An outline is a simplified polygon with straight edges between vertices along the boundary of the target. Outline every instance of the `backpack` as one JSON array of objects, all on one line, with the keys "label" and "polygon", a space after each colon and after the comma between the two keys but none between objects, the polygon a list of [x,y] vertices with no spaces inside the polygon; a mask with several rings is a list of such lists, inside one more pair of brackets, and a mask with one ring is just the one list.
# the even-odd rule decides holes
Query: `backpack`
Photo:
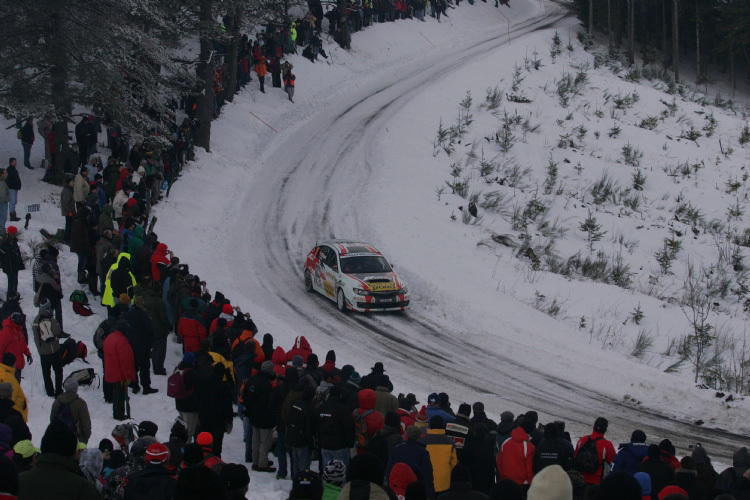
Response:
[{"label": "backpack", "polygon": [[381,429],[374,434],[365,447],[365,452],[376,456],[384,463],[388,462],[388,447],[386,439]]},{"label": "backpack", "polygon": [[183,370],[175,369],[174,373],[170,375],[167,381],[168,382],[167,393],[168,397],[180,400],[189,397],[194,393],[194,389],[186,390],[184,372],[190,368]]},{"label": "backpack", "polygon": [[88,298],[86,294],[83,290],[77,289],[72,292],[69,299],[72,302],[79,302],[83,304],[87,304],[89,303]]},{"label": "backpack", "polygon": [[81,341],[76,342],[73,338],[68,338],[62,345],[60,351],[60,356],[64,367],[77,358],[83,359],[84,363],[87,355],[87,346]]},{"label": "backpack", "polygon": [[73,379],[78,382],[79,386],[83,385],[88,386],[92,385],[92,384],[97,377],[95,370],[92,368],[87,368],[78,370],[71,373],[66,379],[66,381],[69,379]]},{"label": "backpack", "polygon": [[111,434],[115,441],[120,445],[122,449],[127,450],[131,443],[135,441],[135,431],[137,427],[135,423],[130,422],[116,425]]},{"label": "backpack", "polygon": [[367,410],[360,414],[356,408],[353,412],[353,416],[355,428],[355,445],[362,447],[366,447],[369,443],[371,439],[365,418],[375,411],[371,409]]},{"label": "backpack", "polygon": [[70,408],[70,403],[63,403],[61,402],[58,407],[58,409],[55,416],[64,422],[68,428],[72,431],[74,435],[78,435],[77,428],[77,424],[74,419]]},{"label": "backpack", "polygon": [[53,331],[53,324],[51,318],[47,318],[40,321],[38,325],[41,340],[48,343],[54,341],[56,337]]},{"label": "backpack", "polygon": [[589,439],[580,447],[576,456],[580,470],[585,473],[596,473],[599,469],[600,465],[598,449],[596,443],[602,438],[593,439],[589,435]]}]

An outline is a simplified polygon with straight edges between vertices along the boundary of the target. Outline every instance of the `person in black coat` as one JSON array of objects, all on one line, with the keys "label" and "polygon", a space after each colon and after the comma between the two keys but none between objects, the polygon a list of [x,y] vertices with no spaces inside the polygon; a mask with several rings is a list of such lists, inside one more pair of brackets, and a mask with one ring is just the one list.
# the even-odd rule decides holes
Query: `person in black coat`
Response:
[{"label": "person in black coat", "polygon": [[127,321],[129,325],[127,336],[133,350],[135,367],[138,378],[132,382],[133,393],[137,393],[139,389],[139,378],[140,383],[143,387],[143,394],[146,395],[158,392],[159,390],[151,387],[150,366],[151,352],[153,345],[153,332],[151,320],[144,309],[144,298],[139,296],[135,300],[134,305],[127,310],[121,317]]},{"label": "person in black coat", "polygon": [[142,468],[138,468],[127,476],[124,492],[124,500],[173,500],[176,487],[176,480],[166,467],[170,454],[169,449],[164,445],[157,442],[148,446],[145,459],[146,465]]},{"label": "person in black coat", "polygon": [[672,483],[674,479],[674,472],[670,466],[661,460],[661,452],[657,444],[650,444],[647,451],[649,457],[638,466],[638,472],[647,472],[651,478],[652,490],[652,500],[658,500],[658,492],[666,486]]},{"label": "person in black coat", "polygon": [[25,267],[18,244],[16,237],[18,229],[14,226],[9,226],[0,246],[0,261],[3,272],[7,275],[8,283],[6,299],[17,292],[18,284],[18,271],[25,269]]},{"label": "person in black coat", "polygon": [[261,370],[247,380],[242,394],[244,407],[248,414],[252,427],[251,451],[254,470],[265,472],[275,472],[276,470],[268,460],[268,455],[271,446],[276,417],[274,409],[271,405],[271,400],[270,396],[273,388],[271,382],[275,377],[272,360],[265,360],[261,366]]},{"label": "person in black coat", "polygon": [[185,422],[187,426],[188,436],[188,441],[192,441],[196,429],[198,417],[198,400],[197,391],[200,381],[199,377],[195,369],[195,362],[196,358],[194,353],[190,352],[184,354],[182,361],[179,363],[176,369],[182,371],[184,379],[185,390],[190,393],[187,397],[180,399],[175,399],[175,406],[180,416]]},{"label": "person in black coat", "polygon": [[681,462],[681,467],[676,470],[674,474],[674,480],[673,484],[681,488],[687,492],[690,500],[703,500],[704,498],[703,492],[697,482],[697,472],[695,468],[695,462],[690,455],[682,458]]},{"label": "person in black coat", "polygon": [[490,437],[488,428],[485,423],[479,423],[474,426],[474,435],[466,443],[463,449],[461,464],[467,467],[471,476],[471,480],[474,490],[488,494],[495,483],[496,473],[496,461],[494,453],[494,437]]},{"label": "person in black coat", "polygon": [[22,220],[16,215],[16,208],[18,192],[22,186],[21,180],[16,167],[18,161],[14,158],[10,158],[8,167],[6,169],[7,174],[6,183],[10,192],[9,210],[10,214],[10,221],[14,222]]},{"label": "person in black coat", "polygon": [[316,390],[309,386],[309,382],[305,379],[298,384],[299,388],[304,387],[302,397],[293,402],[288,411],[286,423],[286,447],[291,450],[291,470],[293,478],[299,472],[309,469],[312,456],[312,450],[314,443],[316,415],[312,402]]},{"label": "person in black coat", "polygon": [[285,375],[281,382],[277,387],[273,388],[270,397],[270,405],[274,412],[277,432],[277,450],[278,465],[277,478],[285,479],[287,475],[287,470],[288,462],[285,436],[286,428],[286,423],[283,417],[283,409],[284,403],[290,391],[294,389],[298,382],[298,372],[296,368],[290,367],[285,370]]},{"label": "person in black coat", "polygon": [[334,386],[329,389],[328,399],[320,405],[317,411],[316,419],[318,432],[318,443],[320,448],[321,458],[320,463],[326,464],[331,460],[339,459],[348,467],[349,459],[349,449],[354,447],[355,429],[352,411],[341,399],[341,390],[338,386]]},{"label": "person in black coat", "polygon": [[555,423],[547,423],[544,428],[543,438],[536,448],[533,463],[532,469],[535,474],[550,465],[557,464],[567,471],[570,467],[574,451],[572,444],[558,435],[559,431],[559,426]]},{"label": "person in black coat", "polygon": [[479,491],[474,488],[471,479],[470,471],[465,466],[458,464],[452,469],[451,474],[450,488],[447,493],[442,494],[439,498],[445,500],[483,500],[488,498],[487,494]]},{"label": "person in black coat", "polygon": [[218,363],[212,367],[212,372],[204,379],[202,378],[197,390],[198,408],[198,423],[201,432],[208,432],[213,436],[212,454],[220,458],[222,452],[224,433],[231,433],[233,414],[231,391],[228,384],[223,380],[227,371],[222,363]]},{"label": "person in black coat", "polygon": [[117,268],[113,270],[110,276],[110,280],[113,296],[116,298],[123,294],[127,294],[131,296],[131,299],[133,293],[132,288],[134,285],[131,273],[130,261],[128,256],[124,255],[119,258]]}]

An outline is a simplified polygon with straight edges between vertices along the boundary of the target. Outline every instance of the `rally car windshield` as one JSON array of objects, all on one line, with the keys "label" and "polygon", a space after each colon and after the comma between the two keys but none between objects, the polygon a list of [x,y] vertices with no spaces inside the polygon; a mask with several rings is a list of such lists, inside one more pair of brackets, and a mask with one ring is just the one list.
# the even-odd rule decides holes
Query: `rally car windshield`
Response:
[{"label": "rally car windshield", "polygon": [[341,259],[342,271],[347,274],[378,273],[392,272],[392,270],[386,259],[381,256],[354,256],[350,257],[342,257]]}]

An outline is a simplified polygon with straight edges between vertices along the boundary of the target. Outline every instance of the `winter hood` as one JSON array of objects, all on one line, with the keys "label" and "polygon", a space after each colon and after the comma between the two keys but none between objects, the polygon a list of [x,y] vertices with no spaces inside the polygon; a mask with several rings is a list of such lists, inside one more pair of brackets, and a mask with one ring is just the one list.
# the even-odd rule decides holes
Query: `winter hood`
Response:
[{"label": "winter hood", "polygon": [[519,426],[514,429],[511,433],[511,439],[512,439],[517,442],[522,442],[527,441],[529,437],[527,433],[523,430],[523,428]]},{"label": "winter hood", "polygon": [[272,356],[272,361],[274,364],[286,366],[287,361],[286,358],[286,354],[284,350],[281,346],[277,346]]},{"label": "winter hood", "polygon": [[103,206],[102,210],[104,215],[106,215],[110,217],[112,216],[113,208],[110,204],[107,204]]},{"label": "winter hood", "polygon": [[157,255],[165,256],[167,253],[167,249],[168,249],[167,245],[163,243],[159,243],[154,251],[154,254]]},{"label": "winter hood", "polygon": [[98,478],[102,470],[103,464],[103,456],[100,450],[95,448],[87,448],[81,452],[79,463],[80,467],[90,480],[94,481]]},{"label": "winter hood", "polygon": [[358,396],[359,408],[366,410],[373,409],[375,408],[376,400],[377,399],[375,391],[371,389],[364,389],[359,392]]},{"label": "winter hood", "polygon": [[295,342],[294,349],[301,349],[307,351],[312,352],[312,350],[309,343],[305,337],[306,336],[300,336],[296,337]]},{"label": "winter hood", "polygon": [[411,468],[406,463],[399,462],[394,465],[388,479],[388,484],[394,491],[398,495],[405,495],[406,489],[410,483],[417,481],[417,477]]}]

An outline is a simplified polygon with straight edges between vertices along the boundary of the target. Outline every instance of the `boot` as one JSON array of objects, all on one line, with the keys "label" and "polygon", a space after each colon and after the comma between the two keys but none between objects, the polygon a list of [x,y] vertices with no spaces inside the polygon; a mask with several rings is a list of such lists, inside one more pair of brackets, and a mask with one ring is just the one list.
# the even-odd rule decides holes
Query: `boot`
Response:
[{"label": "boot", "polygon": [[10,221],[16,222],[14,221],[20,221],[21,219],[17,217],[16,212],[10,212]]}]

